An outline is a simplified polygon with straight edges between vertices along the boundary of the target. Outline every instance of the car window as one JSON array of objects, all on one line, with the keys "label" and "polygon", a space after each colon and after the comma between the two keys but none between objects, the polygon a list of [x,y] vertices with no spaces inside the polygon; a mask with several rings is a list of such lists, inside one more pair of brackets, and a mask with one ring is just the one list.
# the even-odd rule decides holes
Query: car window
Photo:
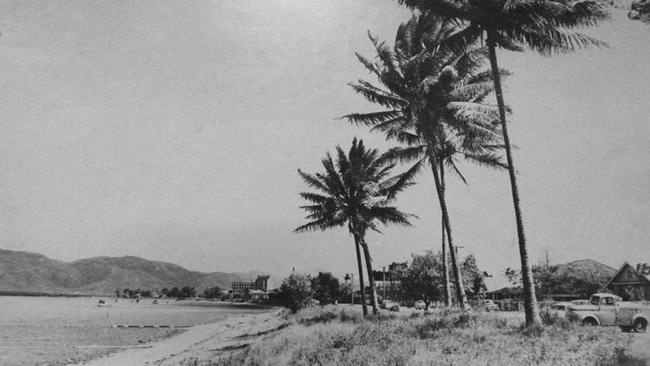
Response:
[{"label": "car window", "polygon": [[614,305],[614,299],[611,297],[606,297],[602,299],[603,306],[604,305]]},{"label": "car window", "polygon": [[599,305],[600,301],[600,297],[598,296],[593,296],[591,299],[591,304],[594,305]]}]

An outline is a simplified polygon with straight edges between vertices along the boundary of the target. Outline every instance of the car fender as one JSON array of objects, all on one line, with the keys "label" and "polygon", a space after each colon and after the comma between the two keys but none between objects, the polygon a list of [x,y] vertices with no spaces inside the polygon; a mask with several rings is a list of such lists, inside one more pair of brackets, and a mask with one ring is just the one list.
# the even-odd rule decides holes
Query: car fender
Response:
[{"label": "car fender", "polygon": [[639,319],[644,319],[646,322],[646,324],[650,324],[650,320],[649,317],[645,314],[636,314],[632,319],[632,324],[633,324]]},{"label": "car fender", "polygon": [[579,314],[579,316],[578,318],[581,323],[587,319],[594,319],[598,326],[599,325],[601,324],[599,319],[595,314],[591,313],[586,313],[588,314]]}]

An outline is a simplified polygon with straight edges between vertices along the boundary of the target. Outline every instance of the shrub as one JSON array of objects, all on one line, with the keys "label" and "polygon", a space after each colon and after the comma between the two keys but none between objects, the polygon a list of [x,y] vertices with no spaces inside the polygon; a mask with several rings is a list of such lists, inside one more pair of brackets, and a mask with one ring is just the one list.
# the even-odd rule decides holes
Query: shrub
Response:
[{"label": "shrub", "polygon": [[575,327],[575,323],[565,317],[561,316],[557,313],[553,313],[549,311],[542,311],[540,314],[542,322],[545,326],[551,326],[558,327],[564,329],[571,329]]},{"label": "shrub", "polygon": [[320,311],[314,314],[311,314],[311,316],[301,317],[297,319],[298,323],[306,325],[310,325],[318,323],[326,323],[338,318],[338,316],[335,312],[327,310],[329,311]]},{"label": "shrub", "polygon": [[290,309],[292,313],[296,313],[300,309],[306,306],[309,302],[312,292],[309,276],[298,274],[292,274],[282,282],[277,298],[281,305]]},{"label": "shrub", "polygon": [[330,273],[328,272],[319,272],[317,276],[311,279],[311,284],[313,291],[313,295],[314,299],[318,300],[321,305],[332,304],[341,296],[341,290],[339,280]]}]

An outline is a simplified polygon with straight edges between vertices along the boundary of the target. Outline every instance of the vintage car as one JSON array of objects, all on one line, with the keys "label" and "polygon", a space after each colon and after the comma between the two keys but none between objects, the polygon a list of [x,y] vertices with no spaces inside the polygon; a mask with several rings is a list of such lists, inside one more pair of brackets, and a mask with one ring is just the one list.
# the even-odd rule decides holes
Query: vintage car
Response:
[{"label": "vintage car", "polygon": [[568,307],[569,313],[575,316],[583,325],[618,326],[624,331],[628,331],[633,330],[637,332],[645,332],[650,319],[650,308],[641,304],[631,302],[621,301],[621,298],[615,295],[607,293],[597,293],[591,296],[589,304],[585,305],[572,305]]}]

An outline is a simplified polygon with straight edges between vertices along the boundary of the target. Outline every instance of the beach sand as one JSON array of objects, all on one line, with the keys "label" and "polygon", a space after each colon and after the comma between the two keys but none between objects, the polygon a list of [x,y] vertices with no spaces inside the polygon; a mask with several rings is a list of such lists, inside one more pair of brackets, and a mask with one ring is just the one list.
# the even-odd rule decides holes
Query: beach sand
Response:
[{"label": "beach sand", "polygon": [[191,364],[193,365],[214,359],[218,354],[243,347],[253,342],[261,336],[282,328],[288,325],[280,315],[283,310],[275,310],[267,313],[258,314],[232,315],[219,322],[195,326],[183,333],[152,344],[135,347],[75,365],[98,366],[137,366],[141,365],[158,366]]}]

